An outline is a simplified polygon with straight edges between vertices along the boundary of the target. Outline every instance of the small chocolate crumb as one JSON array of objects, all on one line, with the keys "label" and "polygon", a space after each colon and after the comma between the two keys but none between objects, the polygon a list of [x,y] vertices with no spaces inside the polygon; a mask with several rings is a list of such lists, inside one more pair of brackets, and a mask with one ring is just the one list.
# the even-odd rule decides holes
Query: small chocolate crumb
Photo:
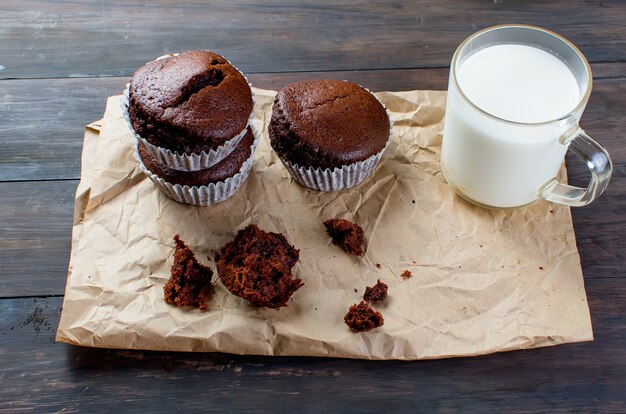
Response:
[{"label": "small chocolate crumb", "polygon": [[539,268],[540,270],[544,270],[544,267],[540,266]]},{"label": "small chocolate crumb", "polygon": [[375,264],[376,268],[380,269],[381,267],[380,263],[377,263]]},{"label": "small chocolate crumb", "polygon": [[483,246],[484,245],[480,244],[480,248],[483,248]]},{"label": "small chocolate crumb", "polygon": [[354,287],[354,292],[356,293],[359,291],[355,288]]},{"label": "small chocolate crumb", "polygon": [[350,307],[348,313],[344,316],[344,321],[353,332],[364,332],[382,326],[384,323],[384,319],[381,313],[374,310],[364,301],[360,301],[359,305],[355,304]]},{"label": "small chocolate crumb", "polygon": [[378,279],[376,284],[372,287],[366,287],[363,297],[364,300],[369,302],[374,301],[382,301],[387,298],[388,288],[386,284],[382,282]]},{"label": "small chocolate crumb", "polygon": [[404,270],[401,275],[402,278],[406,279],[412,277],[412,275],[411,271],[407,270]]},{"label": "small chocolate crumb", "polygon": [[345,219],[330,219],[323,223],[326,228],[326,230],[331,237],[333,242],[341,246],[345,252],[351,255],[360,256],[364,255],[364,231],[360,226]]},{"label": "small chocolate crumb", "polygon": [[414,200],[412,200],[412,204],[415,204],[417,202]]}]

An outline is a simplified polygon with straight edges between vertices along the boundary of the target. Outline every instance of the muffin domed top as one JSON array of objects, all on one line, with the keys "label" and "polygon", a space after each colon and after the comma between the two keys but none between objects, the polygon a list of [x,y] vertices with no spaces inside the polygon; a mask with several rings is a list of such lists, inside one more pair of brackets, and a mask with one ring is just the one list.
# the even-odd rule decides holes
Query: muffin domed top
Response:
[{"label": "muffin domed top", "polygon": [[188,52],[156,60],[145,65],[136,71],[130,82],[130,105],[129,112],[136,132],[153,144],[182,152],[196,152],[213,148],[220,145],[244,130],[253,108],[252,92],[244,76],[223,57],[209,51],[200,50]]},{"label": "muffin domed top", "polygon": [[270,130],[272,145],[278,153],[297,165],[327,168],[332,168],[364,160],[384,149],[389,136],[390,123],[384,107],[371,93],[356,84],[345,81],[330,80],[301,81],[287,86],[279,91],[275,99]]}]

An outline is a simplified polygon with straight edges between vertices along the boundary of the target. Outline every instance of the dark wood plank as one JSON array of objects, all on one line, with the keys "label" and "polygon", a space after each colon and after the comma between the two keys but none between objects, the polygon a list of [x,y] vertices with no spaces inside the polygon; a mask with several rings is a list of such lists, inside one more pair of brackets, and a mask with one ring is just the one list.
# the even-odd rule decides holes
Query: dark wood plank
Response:
[{"label": "dark wood plank", "polygon": [[78,181],[42,181],[40,182],[0,183],[0,190],[0,255],[0,297],[36,295],[56,295],[63,294],[69,261],[71,238],[74,195]]},{"label": "dark wood plank", "polygon": [[167,52],[206,48],[221,52],[243,70],[249,72],[267,72],[441,67],[448,66],[456,46],[470,34],[484,27],[508,23],[524,23],[547,27],[571,39],[593,62],[626,61],[626,3],[621,1],[577,1],[555,0],[549,2],[424,0],[411,2],[367,0],[357,2],[273,1],[239,0],[212,2],[157,0],[139,3],[118,1],[104,3],[98,0],[77,1],[65,0],[25,0],[17,2],[3,2],[0,11],[1,78],[112,76],[128,76],[141,64]]},{"label": "dark wood plank", "polygon": [[[78,181],[63,181],[13,182],[0,183],[0,242],[0,297],[61,295],[64,291],[69,255],[74,191]],[[626,229],[624,219],[626,204],[626,164],[619,164],[612,182],[603,196],[590,206],[573,210],[575,230],[584,273],[588,279],[601,278],[623,278],[623,271],[626,267]],[[577,163],[572,176],[572,182],[584,182],[587,173]]]},{"label": "dark wood plank", "polygon": [[596,338],[595,342],[497,354],[485,357],[411,362],[389,361],[381,362],[338,359],[237,356],[222,354],[196,354],[88,349],[53,343],[60,312],[61,298],[0,299],[0,359],[2,386],[0,390],[0,412],[59,411],[137,411],[148,408],[150,412],[166,412],[174,410],[227,411],[237,412],[258,410],[289,412],[304,408],[314,412],[337,412],[344,411],[387,412],[400,410],[481,412],[492,411],[626,411],[626,329],[626,287],[619,279],[594,279],[586,281]]},{"label": "dark wood plank", "polygon": [[[121,93],[128,78],[117,78],[0,81],[0,155],[0,181],[40,180],[80,178],[80,159],[84,125],[101,118],[108,96]],[[626,114],[622,109],[626,102],[626,63],[593,65],[597,77],[592,97],[582,121],[583,126],[608,148],[617,163],[626,162],[626,146],[622,145],[622,134],[626,127]],[[417,89],[446,89],[448,69],[431,69],[310,72],[271,74],[254,74],[249,77],[255,86],[268,89],[278,89],[289,83],[306,79],[346,79],[362,84],[375,91],[389,90],[393,91]]]}]

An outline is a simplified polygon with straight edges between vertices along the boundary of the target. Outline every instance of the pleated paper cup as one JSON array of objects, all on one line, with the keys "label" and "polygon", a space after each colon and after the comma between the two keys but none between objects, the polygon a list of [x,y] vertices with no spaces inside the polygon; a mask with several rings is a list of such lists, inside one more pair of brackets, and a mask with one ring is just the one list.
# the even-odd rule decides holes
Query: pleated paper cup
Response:
[{"label": "pleated paper cup", "polygon": [[218,203],[227,199],[234,195],[240,187],[244,184],[248,177],[253,164],[254,153],[258,144],[260,135],[255,126],[252,123],[250,126],[254,135],[254,140],[251,146],[251,153],[248,159],[242,165],[237,173],[223,181],[199,186],[194,186],[175,184],[168,182],[148,169],[144,164],[139,154],[138,150],[139,140],[135,140],[135,145],[134,156],[138,163],[141,170],[145,174],[155,183],[158,188],[170,198],[180,203],[198,206],[209,206]]},{"label": "pleated paper cup", "polygon": [[328,192],[345,190],[353,187],[361,183],[374,172],[389,142],[389,140],[386,145],[382,150],[365,160],[331,169],[327,168],[301,167],[279,156],[279,158],[294,179],[300,184],[304,186],[315,190]]},{"label": "pleated paper cup", "polygon": [[[251,84],[245,75],[235,67],[244,77],[252,91],[253,109],[243,130],[235,136],[216,148],[209,151],[205,151],[189,154],[176,152],[169,149],[152,144],[135,132],[134,128],[130,119],[129,109],[130,103],[129,90],[131,84],[127,82],[121,102],[122,110],[126,123],[133,134],[158,161],[167,165],[171,168],[181,171],[196,171],[209,168],[217,164],[230,154],[237,146],[246,133],[247,128],[249,127],[254,116],[255,95]],[[169,57],[178,56],[179,53],[162,56],[154,60],[160,60]]]}]

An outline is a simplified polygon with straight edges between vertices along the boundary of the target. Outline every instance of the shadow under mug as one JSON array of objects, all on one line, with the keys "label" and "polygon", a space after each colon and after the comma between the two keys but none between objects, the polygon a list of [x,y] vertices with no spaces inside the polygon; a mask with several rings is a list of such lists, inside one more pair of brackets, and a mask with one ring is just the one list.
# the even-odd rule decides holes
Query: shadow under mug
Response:
[{"label": "shadow under mug", "polygon": [[[590,95],[592,87],[592,76],[590,66],[580,51],[566,39],[545,29],[523,25],[506,25],[487,28],[472,35],[457,48],[451,64],[441,157],[442,169],[446,180],[460,196],[477,205],[489,208],[510,208],[523,206],[540,199],[571,206],[584,206],[596,199],[607,187],[612,171],[612,163],[606,150],[580,128],[579,122]],[[457,77],[460,66],[472,54],[485,48],[506,44],[518,44],[532,46],[548,52],[565,63],[575,77],[579,87],[580,99],[575,108],[567,114],[557,119],[535,123],[516,122],[500,118],[480,108],[468,98],[461,88]],[[591,179],[587,188],[576,187],[558,182],[556,178],[568,148],[586,163],[591,172]]]}]

